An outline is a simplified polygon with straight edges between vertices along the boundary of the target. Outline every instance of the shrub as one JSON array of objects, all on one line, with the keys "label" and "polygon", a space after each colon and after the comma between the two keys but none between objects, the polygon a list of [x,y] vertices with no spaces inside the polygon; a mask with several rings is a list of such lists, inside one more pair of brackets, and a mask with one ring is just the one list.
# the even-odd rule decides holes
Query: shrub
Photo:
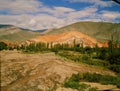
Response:
[{"label": "shrub", "polygon": [[0,51],[4,49],[7,49],[7,44],[3,43],[5,42],[0,42]]},{"label": "shrub", "polygon": [[79,84],[80,80],[82,79],[82,75],[80,74],[73,74],[70,78],[65,81],[64,86],[65,87],[70,88],[77,89],[81,91],[89,87],[89,85],[83,84]]},{"label": "shrub", "polygon": [[58,53],[58,49],[54,48],[52,48],[51,50],[53,53],[54,51],[56,55]]},{"label": "shrub", "polygon": [[89,88],[89,91],[97,91],[98,88],[96,87],[93,87]]},{"label": "shrub", "polygon": [[116,77],[116,79],[115,83],[116,83],[118,88],[120,88],[120,75]]},{"label": "shrub", "polygon": [[70,80],[65,81],[64,86],[64,87],[68,88],[77,89],[81,91],[82,91],[87,88],[89,87],[89,85],[82,83],[83,84],[78,84],[80,83],[75,81],[68,79]]},{"label": "shrub", "polygon": [[89,87],[89,85],[82,83],[80,84],[79,85],[78,91],[79,89],[79,91],[83,91]]},{"label": "shrub", "polygon": [[69,88],[78,89],[79,87],[79,83],[72,80],[67,80],[66,82],[65,80],[64,87]]},{"label": "shrub", "polygon": [[84,73],[83,75],[83,79],[86,81],[93,82],[98,82],[102,79],[100,79],[101,75],[99,74],[94,73],[92,74],[88,73]]},{"label": "shrub", "polygon": [[96,82],[103,84],[107,84],[105,85],[110,84],[116,85],[119,89],[120,87],[120,76],[118,76],[114,77],[116,76],[104,75],[93,73],[83,73],[83,75],[81,74],[74,74],[65,82],[64,86],[66,87],[70,87],[76,89],[82,88],[81,87],[79,83],[81,81]]},{"label": "shrub", "polygon": [[46,91],[55,91],[55,89],[53,88],[50,89]]},{"label": "shrub", "polygon": [[120,73],[120,65],[115,65],[115,64],[109,67],[112,71],[119,73]]},{"label": "shrub", "polygon": [[70,79],[73,81],[78,82],[82,79],[81,78],[79,74],[73,74]]},{"label": "shrub", "polygon": [[91,58],[89,56],[85,55],[83,55],[82,58],[82,60],[85,60],[87,61]]}]

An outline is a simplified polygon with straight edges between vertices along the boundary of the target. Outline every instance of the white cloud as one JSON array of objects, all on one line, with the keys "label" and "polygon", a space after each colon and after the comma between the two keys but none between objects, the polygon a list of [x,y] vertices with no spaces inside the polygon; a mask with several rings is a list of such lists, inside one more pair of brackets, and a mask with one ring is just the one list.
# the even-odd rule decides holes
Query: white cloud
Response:
[{"label": "white cloud", "polygon": [[[0,0],[0,10],[2,11],[6,11],[9,13],[6,15],[0,15],[0,23],[3,24],[10,24],[25,28],[34,29],[34,30],[37,29],[51,28],[58,27],[62,26],[67,24],[68,21],[69,24],[69,20],[67,21],[66,22],[64,21],[65,17],[65,13],[69,13],[75,11],[75,10],[71,8],[61,7],[55,7],[51,8],[42,4],[41,2],[38,2],[38,0],[4,0],[2,1]],[[64,19],[61,19],[61,17],[64,17]],[[36,13],[36,15],[33,14]]]},{"label": "white cloud", "polygon": [[75,10],[71,8],[61,7],[55,7],[51,8],[47,6],[46,6],[41,2],[37,0],[1,0],[3,1],[0,0],[0,10],[3,10],[1,11],[5,10],[10,14],[27,14],[34,13],[32,14],[37,13],[42,13],[40,12],[45,13],[55,14],[53,15],[57,14],[55,15],[62,14],[63,14],[67,12],[71,12]]},{"label": "white cloud", "polygon": [[107,21],[113,21],[118,18],[120,18],[120,13],[118,12],[114,12],[106,11],[102,11],[101,14],[101,18],[102,16],[104,20]]},{"label": "white cloud", "polygon": [[[53,8],[55,9],[55,11],[52,10],[54,9],[47,8],[48,12],[48,13],[52,13],[50,14],[42,14],[32,15],[28,14],[12,15],[0,15],[0,23],[3,24],[8,24],[15,25],[20,27],[27,28],[35,30],[42,29],[46,29],[60,27],[76,22],[81,21],[85,20],[84,21],[90,20],[88,21],[106,21],[113,22],[115,19],[120,17],[120,13],[118,12],[103,11],[99,13],[97,13],[97,11],[98,9],[94,7],[89,7],[79,11],[77,11],[70,9],[66,8],[69,10],[62,11],[62,10],[65,7],[60,8],[62,7]],[[58,9],[58,8],[60,9],[61,9],[61,11],[56,10]],[[68,12],[69,13],[64,13],[64,12]],[[59,13],[61,12],[62,13],[60,14],[57,13]],[[63,17],[61,18],[61,14]]]},{"label": "white cloud", "polygon": [[38,7],[42,7],[42,3],[37,1],[38,0],[0,0],[0,10],[7,10],[9,13],[14,14],[28,13],[37,12],[38,11]]},{"label": "white cloud", "polygon": [[108,7],[108,6],[112,6],[112,1],[108,1],[96,0],[70,0],[70,2],[83,2],[81,3],[85,2],[83,3],[89,3],[93,4],[97,6]]},{"label": "white cloud", "polygon": [[94,14],[97,10],[97,8],[89,7],[87,8],[85,8],[82,10],[69,13],[67,17],[79,19],[77,18],[80,18],[88,17]]},{"label": "white cloud", "polygon": [[38,12],[41,12],[45,14],[52,15],[52,16],[61,18],[66,16],[66,14],[73,12],[77,11],[76,10],[71,8],[61,7],[56,7],[50,8],[45,6],[39,9],[40,11]]},{"label": "white cloud", "polygon": [[10,24],[25,28],[34,29],[32,30],[39,29],[43,29],[48,28],[46,29],[50,28],[59,27],[65,25],[66,22],[64,20],[48,15],[42,14],[34,16],[35,15],[22,14],[24,15],[13,15],[15,16],[11,15],[0,15],[0,23],[5,24]]},{"label": "white cloud", "polygon": [[[77,10],[71,8],[61,7],[51,7],[53,8],[44,5],[36,0],[2,0],[2,1],[0,0],[0,10],[8,10],[9,12],[9,14],[5,15],[0,15],[0,24],[9,24],[14,25],[25,28],[34,29],[32,30],[44,29],[60,27],[76,22],[81,21],[91,20],[92,21],[108,21],[113,22],[116,18],[120,17],[120,13],[118,12],[103,11],[98,13],[98,8],[96,7],[90,7],[84,8],[80,10],[77,11]],[[75,1],[88,2],[86,1],[90,2],[104,6],[106,6],[106,5],[103,1],[99,0],[73,0]],[[33,14],[30,14],[31,13]]]},{"label": "white cloud", "polygon": [[[93,13],[96,12],[97,9],[93,8],[91,8],[87,9],[87,8],[80,11],[75,11],[74,9],[62,7],[54,7],[54,9],[47,8],[46,11],[47,9],[48,13],[51,13],[51,15],[47,14],[42,14],[32,15],[28,14],[12,15],[0,15],[0,21],[1,19],[0,23],[5,24],[10,24],[26,28],[33,29],[40,29],[49,28],[60,27],[76,22],[80,20],[79,18],[82,18],[88,16]],[[69,13],[64,13],[67,12]],[[62,18],[60,17],[63,16]]]},{"label": "white cloud", "polygon": [[75,10],[71,8],[61,7],[54,7],[54,9],[60,12],[71,12],[75,11]]}]

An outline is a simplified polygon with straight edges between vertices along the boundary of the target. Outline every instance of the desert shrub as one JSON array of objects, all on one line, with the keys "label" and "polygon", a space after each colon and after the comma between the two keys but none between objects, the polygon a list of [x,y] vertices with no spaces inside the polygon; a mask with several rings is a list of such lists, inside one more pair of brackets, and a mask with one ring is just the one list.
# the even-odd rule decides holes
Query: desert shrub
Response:
[{"label": "desert shrub", "polygon": [[78,73],[79,74],[73,74],[70,79],[73,81],[78,82],[82,79],[82,75]]},{"label": "desert shrub", "polygon": [[108,75],[104,75],[93,73],[94,74],[88,73],[84,73],[83,76],[83,80],[90,82],[97,82],[103,84],[107,84],[105,85],[110,84],[111,84],[115,85],[120,88],[120,76],[115,77],[113,76]]},{"label": "desert shrub", "polygon": [[52,48],[51,50],[53,53],[54,51],[56,55],[58,53],[58,49],[56,48]]},{"label": "desert shrub", "polygon": [[82,83],[80,84],[79,85],[78,91],[79,89],[79,91],[83,91],[89,87],[91,87],[89,85]]},{"label": "desert shrub", "polygon": [[97,59],[93,59],[92,62],[93,65],[100,66],[105,66],[103,67],[108,66],[110,65],[109,62],[103,60]]},{"label": "desert shrub", "polygon": [[109,69],[115,72],[120,73],[120,65],[114,65],[116,64],[112,65],[108,68],[111,68]]},{"label": "desert shrub", "polygon": [[89,91],[97,91],[98,88],[96,87],[91,87],[90,86]]},{"label": "desert shrub", "polygon": [[83,55],[82,58],[82,60],[84,60],[88,61],[90,58],[88,55]]},{"label": "desert shrub", "polygon": [[0,42],[0,51],[6,49],[7,49],[7,44],[3,43],[5,42]]},{"label": "desert shrub", "polygon": [[[87,58],[87,56],[83,56],[82,59],[82,61],[80,62],[85,63],[91,65],[100,66],[105,67],[110,65],[109,62],[103,60],[97,59],[93,59],[88,56]],[[85,57],[85,58],[84,59],[84,57]],[[85,61],[85,59],[86,59],[86,60]]]},{"label": "desert shrub", "polygon": [[81,91],[82,91],[87,88],[89,87],[89,85],[82,83],[81,84],[79,83],[80,81],[83,77],[83,75],[81,74],[73,74],[71,77],[64,82],[64,87],[69,88],[77,89]]},{"label": "desert shrub", "polygon": [[53,88],[50,89],[46,91],[55,91],[55,89]]},{"label": "desert shrub", "polygon": [[115,84],[116,82],[116,77],[111,76],[109,75],[110,76],[106,75],[101,75],[100,79],[101,77],[100,83],[103,84],[107,85],[110,84]]},{"label": "desert shrub", "polygon": [[99,82],[100,80],[100,76],[102,75],[94,73],[92,74],[88,73],[84,73],[86,74],[83,74],[83,78],[85,81],[94,82]]},{"label": "desert shrub", "polygon": [[64,87],[68,88],[77,89],[81,91],[85,91],[83,90],[89,87],[89,85],[83,83],[79,84],[80,83],[70,79],[66,81],[65,80]]},{"label": "desert shrub", "polygon": [[71,60],[75,62],[78,62],[87,64],[97,66],[101,66],[111,70],[117,73],[120,73],[120,64],[119,66],[120,62],[120,57],[118,51],[116,56],[116,54],[114,55],[110,55],[112,56],[108,55],[107,51],[108,52],[107,50],[109,49],[102,48],[100,54],[101,55],[103,55],[104,53],[103,54],[101,53],[103,52],[107,53],[105,54],[106,56],[106,57],[102,59],[107,59],[105,60],[101,60],[102,58],[97,58],[99,57],[95,58],[94,55],[95,54],[88,55],[90,54],[79,54],[75,55],[75,52],[72,52],[72,53],[69,51],[63,51],[58,53],[58,55],[59,55],[66,58]]},{"label": "desert shrub", "polygon": [[66,82],[65,80],[64,86],[67,87],[73,88],[76,89],[80,88],[80,86],[79,82],[81,81],[92,82],[96,82],[107,85],[109,84],[116,85],[119,89],[120,87],[120,76],[116,76],[104,75],[93,73],[84,73],[82,74],[73,74]]},{"label": "desert shrub", "polygon": [[119,53],[114,53],[110,55],[108,55],[110,56],[106,59],[112,64],[120,65],[120,51],[119,49]]},{"label": "desert shrub", "polygon": [[107,56],[108,53],[107,48],[102,48],[104,47],[100,48],[99,49],[97,57],[100,59],[105,60],[106,59],[108,55]]},{"label": "desert shrub", "polygon": [[118,88],[120,88],[120,75],[118,75],[115,82],[116,83]]},{"label": "desert shrub", "polygon": [[75,62],[80,62],[91,65],[99,66],[106,67],[110,65],[108,61],[106,61],[98,59],[94,59],[87,54],[79,54],[75,55],[73,52],[72,54],[68,51],[61,51],[63,52],[59,52],[58,55],[59,55],[66,58],[71,60]]},{"label": "desert shrub", "polygon": [[72,80],[67,80],[66,82],[65,80],[64,87],[69,88],[78,89],[79,87],[79,83]]}]

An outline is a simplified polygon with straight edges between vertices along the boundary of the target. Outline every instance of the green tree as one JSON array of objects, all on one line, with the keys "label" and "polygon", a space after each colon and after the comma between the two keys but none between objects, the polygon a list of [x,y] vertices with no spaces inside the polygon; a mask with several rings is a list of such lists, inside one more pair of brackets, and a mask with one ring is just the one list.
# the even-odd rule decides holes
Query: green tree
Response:
[{"label": "green tree", "polygon": [[7,49],[7,44],[3,42],[0,42],[0,51],[6,49]]}]

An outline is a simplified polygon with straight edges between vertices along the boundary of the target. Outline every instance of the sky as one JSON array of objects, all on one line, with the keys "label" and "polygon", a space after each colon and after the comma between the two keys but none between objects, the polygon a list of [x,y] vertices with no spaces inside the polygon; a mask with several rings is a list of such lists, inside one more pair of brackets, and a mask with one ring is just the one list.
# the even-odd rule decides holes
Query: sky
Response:
[{"label": "sky", "polygon": [[28,29],[37,30],[46,29],[57,28],[65,26],[76,22],[86,21],[103,22],[115,22],[120,23],[120,5],[116,3],[111,0],[0,0],[0,24],[8,24],[13,25],[24,28]]}]

